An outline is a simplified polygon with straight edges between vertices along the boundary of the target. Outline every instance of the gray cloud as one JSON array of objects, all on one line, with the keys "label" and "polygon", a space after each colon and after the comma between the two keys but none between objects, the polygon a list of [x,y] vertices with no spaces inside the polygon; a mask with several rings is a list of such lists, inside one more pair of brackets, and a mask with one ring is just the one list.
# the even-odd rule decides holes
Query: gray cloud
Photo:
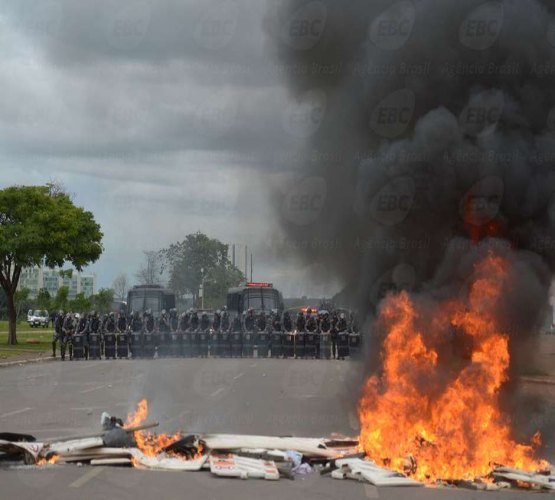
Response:
[{"label": "gray cloud", "polygon": [[[274,230],[275,213],[268,203],[268,186],[285,181],[284,173],[296,169],[305,143],[288,125],[296,109],[282,83],[288,68],[275,58],[264,27],[268,4],[252,0],[182,1],[105,0],[81,3],[65,0],[5,1],[0,9],[0,36],[4,54],[0,66],[0,183],[43,183],[54,177],[63,181],[79,202],[95,213],[105,232],[105,253],[94,267],[102,286],[109,286],[114,275],[122,270],[132,274],[142,257],[142,249],[155,249],[182,238],[188,232],[201,230],[230,243],[247,244],[253,249],[261,279],[274,280],[279,286],[283,261],[276,261],[267,244]],[[291,280],[286,275],[281,282],[286,285]],[[302,287],[305,293],[310,290],[309,282]]]}]

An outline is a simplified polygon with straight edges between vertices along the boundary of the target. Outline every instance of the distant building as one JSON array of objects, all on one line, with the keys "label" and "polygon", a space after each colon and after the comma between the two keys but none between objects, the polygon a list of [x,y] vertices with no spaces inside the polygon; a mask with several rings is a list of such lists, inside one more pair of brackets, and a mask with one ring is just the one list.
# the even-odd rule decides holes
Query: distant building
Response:
[{"label": "distant building", "polygon": [[18,289],[26,288],[30,290],[30,298],[36,298],[40,289],[45,288],[53,298],[56,295],[60,287],[67,286],[69,290],[68,294],[68,298],[72,300],[77,294],[82,293],[88,298],[96,293],[96,275],[81,273],[73,270],[71,279],[67,276],[61,276],[58,268],[53,269],[46,267],[31,267],[22,270],[18,286]]}]

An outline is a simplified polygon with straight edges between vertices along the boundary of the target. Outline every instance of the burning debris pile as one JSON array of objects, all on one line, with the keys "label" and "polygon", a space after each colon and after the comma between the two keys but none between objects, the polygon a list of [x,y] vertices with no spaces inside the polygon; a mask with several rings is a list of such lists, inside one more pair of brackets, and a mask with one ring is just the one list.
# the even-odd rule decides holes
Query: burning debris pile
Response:
[{"label": "burning debris pile", "polygon": [[153,433],[149,430],[159,425],[155,422],[145,423],[148,413],[147,400],[141,400],[135,413],[129,415],[125,423],[119,419],[103,413],[102,422],[103,432],[94,435],[37,442],[33,436],[18,434],[0,434],[0,460],[9,464],[21,462],[34,465],[77,464],[131,466],[142,469],[176,471],[197,471],[208,469],[216,476],[277,480],[281,477],[292,478],[296,475],[314,472],[313,466],[327,464],[331,461],[344,456],[361,456],[358,449],[358,441],[349,439],[326,439],[215,434],[195,435]]},{"label": "burning debris pile", "polygon": [[[186,435],[179,432],[172,435],[151,433],[152,428],[158,426],[157,422],[145,423],[148,412],[147,400],[141,400],[135,413],[129,415],[126,422],[104,413],[102,417],[102,432],[98,434],[38,442],[32,435],[0,433],[0,463],[10,466],[22,464],[44,466],[58,464],[87,464],[93,466],[126,466],[146,470],[175,471],[196,471],[209,470],[214,476],[276,480],[319,472],[335,479],[353,479],[370,483],[376,486],[422,486],[429,482],[429,476],[420,481],[422,474],[417,475],[406,464],[415,464],[415,459],[403,460],[403,471],[399,471],[400,462],[394,454],[387,464],[379,464],[367,459],[361,449],[370,446],[364,431],[363,441],[332,438],[326,439],[221,434]],[[513,485],[541,489],[555,489],[555,476],[546,468],[537,473],[499,466],[479,469],[482,478],[463,481],[438,481],[435,485],[458,486],[492,490]],[[529,448],[513,444],[518,457],[528,457]],[[541,466],[531,461],[524,461],[523,466]],[[521,465],[515,458],[510,464]]]},{"label": "burning debris pile", "polygon": [[[384,366],[381,375],[371,377],[367,382],[359,408],[361,424],[361,445],[369,456],[399,471],[410,472],[411,476],[426,482],[457,479],[470,480],[488,475],[495,464],[531,470],[546,469],[548,463],[534,459],[534,450],[540,445],[540,435],[536,434],[529,445],[515,443],[511,436],[510,422],[501,412],[499,402],[501,384],[507,381],[509,364],[508,335],[502,331],[495,316],[496,303],[510,280],[510,265],[503,257],[489,253],[475,268],[464,299],[453,298],[424,305],[406,293],[392,296],[385,302],[380,317],[381,326],[387,331],[384,343]],[[465,351],[465,360],[451,365],[452,357],[442,355],[443,350],[451,348],[454,342],[455,348]]]},{"label": "burning debris pile", "polygon": [[[505,467],[535,471],[547,466],[541,459],[541,437],[526,427],[538,414],[517,416],[522,409],[515,386],[518,375],[534,366],[535,341],[548,315],[550,290],[555,272],[555,172],[553,168],[555,96],[554,71],[538,72],[538,64],[552,66],[555,13],[552,2],[537,0],[524,3],[506,1],[446,0],[351,2],[348,8],[326,1],[322,14],[306,12],[300,0],[290,0],[268,21],[268,32],[276,33],[282,19],[307,17],[324,25],[306,51],[284,43],[274,46],[281,63],[296,70],[287,73],[289,90],[302,106],[318,111],[318,120],[306,136],[299,162],[291,170],[291,181],[308,200],[319,196],[318,208],[297,219],[288,216],[292,209],[286,197],[282,229],[306,263],[317,264],[344,283],[343,295],[366,317],[368,355],[359,411],[361,426],[360,444],[369,459],[427,483],[442,481],[469,481],[489,475],[499,464],[497,476],[510,474]],[[496,26],[488,38],[472,29],[478,25]],[[542,418],[543,435],[552,428],[552,418]],[[296,71],[305,68],[334,68],[330,71]]]}]

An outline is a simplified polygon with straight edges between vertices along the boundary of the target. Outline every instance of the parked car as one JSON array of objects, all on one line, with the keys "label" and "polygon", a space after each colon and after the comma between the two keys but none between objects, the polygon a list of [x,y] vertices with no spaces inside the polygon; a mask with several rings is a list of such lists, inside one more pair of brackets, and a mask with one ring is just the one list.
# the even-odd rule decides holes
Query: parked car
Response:
[{"label": "parked car", "polygon": [[50,318],[47,310],[28,310],[27,321],[30,327],[41,327],[46,328],[49,326]]}]

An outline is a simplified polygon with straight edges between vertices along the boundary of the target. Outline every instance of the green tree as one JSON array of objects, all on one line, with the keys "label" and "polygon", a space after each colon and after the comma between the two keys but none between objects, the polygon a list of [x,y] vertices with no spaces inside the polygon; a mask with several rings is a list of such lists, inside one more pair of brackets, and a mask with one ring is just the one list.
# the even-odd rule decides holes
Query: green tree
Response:
[{"label": "green tree", "polygon": [[228,258],[228,246],[216,239],[212,239],[202,233],[199,232],[187,235],[183,241],[172,245],[162,252],[166,259],[169,267],[169,286],[179,295],[191,294],[193,298],[193,303],[199,306],[199,289],[204,283],[204,291],[205,305],[221,305],[229,287],[238,285],[245,278],[239,269],[233,266]]},{"label": "green tree", "polygon": [[69,294],[69,286],[62,286],[58,288],[58,289],[55,297],[53,301],[53,306],[55,310],[62,310],[67,311],[69,306],[68,296]]},{"label": "green tree", "polygon": [[16,318],[19,319],[22,309],[30,309],[31,301],[29,300],[30,290],[27,288],[23,288],[16,291],[14,295],[14,299],[16,310]]},{"label": "green tree", "polygon": [[36,301],[38,309],[49,310],[52,308],[51,296],[47,289],[43,288],[41,288],[38,293]]},{"label": "green tree", "polygon": [[103,314],[110,312],[111,307],[114,296],[114,291],[111,289],[107,289],[101,288],[97,294],[93,296],[93,301],[94,307],[98,313]]},{"label": "green tree", "polygon": [[8,344],[17,344],[15,295],[21,272],[24,267],[45,265],[51,267],[62,266],[65,262],[69,262],[79,271],[88,263],[96,261],[102,252],[101,240],[103,235],[91,212],[75,206],[69,196],[63,192],[44,186],[13,186],[0,190],[0,285],[6,294],[9,325]]},{"label": "green tree", "polygon": [[83,292],[76,294],[75,298],[69,302],[69,307],[71,311],[76,312],[85,313],[91,310],[91,300],[85,296]]}]

